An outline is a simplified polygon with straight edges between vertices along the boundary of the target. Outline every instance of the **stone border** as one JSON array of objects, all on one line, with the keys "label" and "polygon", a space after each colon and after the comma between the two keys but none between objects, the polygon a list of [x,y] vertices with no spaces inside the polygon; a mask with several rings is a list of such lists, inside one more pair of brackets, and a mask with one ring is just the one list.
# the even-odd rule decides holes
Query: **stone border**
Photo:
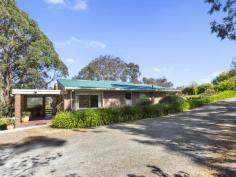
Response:
[{"label": "stone border", "polygon": [[11,129],[13,130],[4,130],[0,131],[0,135],[14,132],[24,131],[25,130],[37,128],[48,127],[51,125],[49,124],[45,124],[47,125],[38,125],[26,127]]}]

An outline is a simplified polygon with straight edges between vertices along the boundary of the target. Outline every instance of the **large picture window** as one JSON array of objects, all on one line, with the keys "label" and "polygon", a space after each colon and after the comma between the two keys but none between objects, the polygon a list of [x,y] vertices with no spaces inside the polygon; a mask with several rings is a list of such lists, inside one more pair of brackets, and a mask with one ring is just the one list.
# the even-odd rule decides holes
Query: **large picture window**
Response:
[{"label": "large picture window", "polygon": [[82,108],[88,108],[89,106],[89,95],[79,95],[79,107]]},{"label": "large picture window", "polygon": [[100,102],[100,95],[90,95],[85,94],[81,95],[77,95],[76,98],[76,107],[77,109],[84,108],[96,108],[100,107],[101,103]]},{"label": "large picture window", "polygon": [[90,107],[96,107],[94,108],[98,107],[98,103],[99,99],[98,101],[98,95],[91,95],[90,98]]}]

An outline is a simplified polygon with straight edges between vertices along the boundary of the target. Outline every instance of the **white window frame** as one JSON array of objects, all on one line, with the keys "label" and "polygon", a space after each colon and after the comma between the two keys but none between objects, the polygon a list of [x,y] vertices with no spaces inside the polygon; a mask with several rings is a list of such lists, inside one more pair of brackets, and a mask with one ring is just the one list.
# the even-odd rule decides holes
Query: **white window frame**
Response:
[{"label": "white window frame", "polygon": [[[102,106],[102,95],[101,93],[97,93],[83,92],[81,92],[77,93],[79,92],[75,93],[75,110],[84,109],[92,109],[101,108]],[[98,107],[80,108],[79,103],[79,96],[81,95],[96,96],[98,96]],[[89,106],[90,104],[90,96],[89,98]]]}]

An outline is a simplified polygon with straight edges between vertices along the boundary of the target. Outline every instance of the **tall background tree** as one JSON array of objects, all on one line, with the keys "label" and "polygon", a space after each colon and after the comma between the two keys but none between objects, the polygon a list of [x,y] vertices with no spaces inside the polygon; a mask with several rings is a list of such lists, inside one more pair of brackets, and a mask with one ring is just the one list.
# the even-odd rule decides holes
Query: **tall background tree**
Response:
[{"label": "tall background tree", "polygon": [[135,83],[139,83],[140,81],[139,82],[139,78],[141,75],[140,69],[139,65],[131,62],[132,63],[125,64],[127,65],[127,69],[128,79],[129,81]]},{"label": "tall background tree", "polygon": [[80,70],[77,76],[73,77],[76,79],[95,80],[112,80],[125,81],[138,82],[139,77],[141,73],[140,73],[138,65],[133,63],[126,63],[121,59],[119,57],[115,57],[110,55],[106,55],[98,57],[91,62],[85,67]]},{"label": "tall background tree", "polygon": [[0,87],[3,96],[4,104],[9,108],[12,103],[12,99],[10,94],[13,87],[20,88],[47,88],[50,83],[56,78],[68,75],[68,70],[55,51],[53,46],[49,39],[42,33],[38,27],[37,23],[28,16],[25,12],[18,8],[15,0],[1,0],[0,3]]},{"label": "tall background tree", "polygon": [[143,83],[148,84],[156,85],[164,87],[172,87],[173,85],[173,83],[169,81],[164,77],[160,78],[148,78],[144,77],[143,79]]}]

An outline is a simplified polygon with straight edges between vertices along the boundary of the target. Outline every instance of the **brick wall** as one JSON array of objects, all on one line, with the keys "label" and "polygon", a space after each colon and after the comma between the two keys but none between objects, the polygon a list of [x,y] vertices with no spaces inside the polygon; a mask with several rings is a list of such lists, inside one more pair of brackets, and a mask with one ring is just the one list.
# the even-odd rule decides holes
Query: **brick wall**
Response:
[{"label": "brick wall", "polygon": [[67,93],[63,95],[63,104],[64,110],[71,110],[71,91],[67,91]]},{"label": "brick wall", "polygon": [[[125,91],[104,91],[103,94],[103,105],[104,107],[117,106],[125,105]],[[151,100],[153,104],[157,104],[160,100],[162,98],[167,95],[170,95],[165,92],[132,92],[132,104],[134,105],[138,103],[140,101],[140,97],[143,95]]]},{"label": "brick wall", "polygon": [[103,94],[103,107],[107,107],[116,106],[125,105],[125,93],[127,92],[121,91],[104,91]]},{"label": "brick wall", "polygon": [[[80,94],[81,93],[101,93],[102,97],[102,107],[108,107],[117,106],[121,106],[126,104],[125,95],[126,91],[105,91],[101,92],[97,91],[79,91]],[[167,95],[171,95],[175,93],[159,92],[132,92],[132,103],[133,105],[137,104],[140,100],[140,98],[143,94],[144,95],[151,100],[153,104],[157,104],[161,98],[162,98]],[[71,91],[67,91],[67,94],[63,95],[64,110],[71,110]],[[72,98],[73,106],[75,103],[75,93],[77,93],[78,91],[76,92],[72,92]]]}]

